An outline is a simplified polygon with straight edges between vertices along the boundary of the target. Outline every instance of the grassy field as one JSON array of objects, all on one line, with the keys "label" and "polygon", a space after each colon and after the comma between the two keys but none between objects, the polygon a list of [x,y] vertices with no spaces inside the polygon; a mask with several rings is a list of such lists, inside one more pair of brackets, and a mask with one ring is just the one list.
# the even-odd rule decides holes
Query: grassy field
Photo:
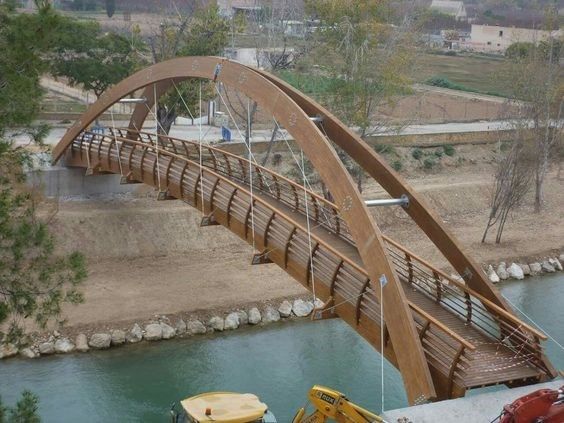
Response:
[{"label": "grassy field", "polygon": [[477,92],[503,95],[507,95],[507,87],[500,75],[505,61],[503,58],[488,57],[482,56],[450,56],[430,54],[422,54],[419,59],[418,68],[418,82],[422,83],[432,77],[444,77],[456,84]]}]

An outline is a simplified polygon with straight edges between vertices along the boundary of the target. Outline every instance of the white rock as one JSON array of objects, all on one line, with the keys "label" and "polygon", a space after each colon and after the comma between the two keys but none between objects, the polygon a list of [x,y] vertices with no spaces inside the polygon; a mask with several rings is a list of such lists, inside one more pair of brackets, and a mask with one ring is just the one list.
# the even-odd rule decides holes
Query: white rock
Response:
[{"label": "white rock", "polygon": [[498,267],[497,270],[497,274],[501,280],[505,280],[509,278],[509,275],[506,268],[506,264],[505,262],[501,262]]},{"label": "white rock", "polygon": [[530,276],[531,274],[531,270],[529,265],[527,264],[519,264],[523,272],[524,276]]},{"label": "white rock", "polygon": [[264,312],[264,314],[262,320],[263,323],[267,323],[276,322],[280,320],[280,314],[276,309],[271,306],[267,306]]},{"label": "white rock", "polygon": [[278,313],[279,311],[281,317],[285,318],[290,316],[292,312],[292,305],[289,301],[285,300],[279,305],[278,309]]},{"label": "white rock", "polygon": [[107,333],[96,333],[91,336],[88,343],[89,346],[94,349],[106,349],[110,347],[111,343],[111,335]]},{"label": "white rock", "polygon": [[543,272],[546,273],[554,273],[555,271],[555,269],[553,265],[547,260],[546,260],[542,262],[541,267]]},{"label": "white rock", "polygon": [[323,309],[321,308],[325,307],[325,303],[319,298],[315,298],[314,304],[314,308],[320,310],[318,309]]},{"label": "white rock", "polygon": [[162,339],[170,339],[175,337],[176,335],[176,331],[174,328],[167,324],[161,321],[160,325],[162,329]]},{"label": "white rock", "polygon": [[524,279],[524,273],[521,267],[515,263],[511,263],[511,264],[507,269],[507,271],[510,277],[519,280]]},{"label": "white rock", "polygon": [[25,348],[20,351],[19,350],[20,355],[21,355],[26,358],[33,359],[31,358],[36,358],[38,355],[33,349],[28,347],[29,348]]},{"label": "white rock", "polygon": [[75,346],[77,351],[81,352],[85,352],[89,350],[88,341],[87,336],[82,333],[78,335],[77,336],[75,340]]},{"label": "white rock", "polygon": [[215,331],[223,331],[224,329],[224,319],[218,316],[213,316],[208,322],[208,326]]},{"label": "white rock", "polygon": [[163,336],[163,329],[161,325],[157,323],[154,323],[146,325],[144,338],[149,341],[154,341],[161,340]]},{"label": "white rock", "polygon": [[48,355],[56,353],[55,352],[55,347],[53,342],[44,342],[38,345],[40,354],[44,355]]},{"label": "white rock", "polygon": [[69,353],[75,350],[75,345],[67,338],[61,338],[56,341],[54,345],[55,351],[57,353]]},{"label": "white rock", "polygon": [[542,273],[542,267],[540,263],[536,262],[532,263],[530,263],[529,266],[531,271],[531,275],[537,275],[541,273]]},{"label": "white rock", "polygon": [[14,356],[18,353],[18,349],[15,345],[10,343],[5,343],[7,344],[1,344],[0,347],[0,359]]},{"label": "white rock", "polygon": [[556,269],[554,270],[562,271],[563,269],[563,267],[560,261],[556,258],[551,258],[550,260],[549,258],[549,263]]},{"label": "white rock", "polygon": [[313,309],[313,305],[311,302],[307,302],[301,299],[298,299],[293,302],[293,312],[296,316],[301,317],[305,317],[309,315],[312,311]]},{"label": "white rock", "polygon": [[129,343],[135,343],[140,342],[143,338],[143,332],[139,324],[135,323],[131,329],[126,333],[125,338],[126,342]]},{"label": "white rock", "polygon": [[187,323],[187,332],[191,335],[201,334],[205,334],[206,332],[206,328],[204,324],[198,320],[192,320]]},{"label": "white rock", "polygon": [[497,274],[493,268],[493,266],[491,265],[489,265],[487,271],[487,275],[489,279],[492,283],[498,283],[500,280],[499,276]]},{"label": "white rock", "polygon": [[184,320],[183,319],[179,319],[176,323],[175,326],[176,332],[178,335],[182,335],[186,333],[187,327],[187,326]]},{"label": "white rock", "polygon": [[53,332],[53,336],[57,338],[61,336],[61,333],[59,331],[55,330]]},{"label": "white rock", "polygon": [[237,313],[239,316],[240,326],[245,325],[247,325],[249,322],[248,314],[243,310],[238,310]]},{"label": "white rock", "polygon": [[227,330],[233,330],[238,328],[240,324],[239,316],[237,312],[232,312],[226,316],[224,323],[224,329]]},{"label": "white rock", "polygon": [[254,325],[255,325],[261,322],[262,318],[260,311],[255,307],[254,307],[249,310],[248,316],[248,320],[249,324]]},{"label": "white rock", "polygon": [[126,341],[126,335],[125,331],[118,329],[110,331],[111,341],[111,345],[121,345],[125,343]]}]

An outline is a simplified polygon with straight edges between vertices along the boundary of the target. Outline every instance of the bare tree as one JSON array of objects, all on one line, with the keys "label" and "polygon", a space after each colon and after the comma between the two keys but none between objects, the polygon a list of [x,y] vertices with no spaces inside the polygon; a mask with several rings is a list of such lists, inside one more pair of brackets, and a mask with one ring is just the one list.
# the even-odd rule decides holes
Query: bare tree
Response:
[{"label": "bare tree", "polygon": [[532,175],[531,171],[534,166],[530,158],[530,152],[532,143],[530,138],[526,138],[531,133],[526,130],[518,131],[517,139],[513,142],[509,151],[498,163],[494,183],[494,187],[490,204],[490,214],[481,241],[483,244],[486,240],[488,232],[491,228],[497,225],[497,229],[495,243],[499,244],[510,212],[516,208],[521,202],[531,187]]},{"label": "bare tree", "polygon": [[[527,51],[511,60],[505,76],[506,80],[511,82],[513,98],[521,101],[519,117],[530,123],[536,147],[533,153],[535,158],[534,175],[535,197],[535,212],[540,212],[544,201],[544,181],[549,169],[549,161],[551,154],[562,139],[563,88],[560,77],[560,58],[562,57],[564,41],[561,37],[556,39],[555,34],[546,40],[541,40],[537,43],[533,43]],[[551,29],[553,20],[557,18],[557,12],[552,8],[547,11],[546,27]]]}]

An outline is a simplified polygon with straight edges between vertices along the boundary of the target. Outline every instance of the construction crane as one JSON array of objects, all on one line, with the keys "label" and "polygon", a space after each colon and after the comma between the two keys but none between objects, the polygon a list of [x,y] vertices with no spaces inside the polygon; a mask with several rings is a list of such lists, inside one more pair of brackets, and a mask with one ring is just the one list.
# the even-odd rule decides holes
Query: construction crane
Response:
[{"label": "construction crane", "polygon": [[344,394],[330,388],[316,385],[308,392],[308,398],[310,403],[314,409],[312,413],[306,416],[306,407],[299,409],[291,423],[323,423],[329,421],[334,421],[338,423],[360,423],[385,422],[382,418],[367,410],[349,401]]}]

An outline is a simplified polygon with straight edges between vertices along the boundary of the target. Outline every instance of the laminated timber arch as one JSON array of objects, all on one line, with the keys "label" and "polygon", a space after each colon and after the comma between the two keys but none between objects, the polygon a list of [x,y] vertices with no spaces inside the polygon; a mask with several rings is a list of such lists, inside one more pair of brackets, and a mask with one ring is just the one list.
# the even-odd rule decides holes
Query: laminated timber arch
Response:
[{"label": "laminated timber arch", "polygon": [[[365,147],[341,123],[317,105],[274,78],[239,64],[215,57],[186,57],[163,62],[136,73],[115,86],[99,99],[65,135],[53,150],[54,161],[59,160],[67,152],[70,164],[84,165],[83,144],[87,140],[86,160],[90,161],[91,154],[104,170],[116,172],[120,171],[112,157],[114,148],[121,168],[121,156],[127,148],[129,156],[127,166],[131,171],[134,157],[140,164],[136,178],[153,185],[162,177],[154,159],[152,168],[148,173],[144,161],[146,157],[159,154],[158,147],[145,147],[135,140],[143,136],[135,130],[141,127],[154,100],[164,93],[172,86],[172,82],[192,78],[214,79],[244,93],[273,115],[294,138],[318,172],[335,198],[337,211],[346,224],[366,272],[365,291],[369,281],[379,281],[383,276],[387,282],[383,288],[386,340],[385,355],[400,369],[410,403],[453,396],[456,367],[452,367],[447,379],[438,377],[435,370],[431,371],[422,343],[432,318],[428,316],[427,324],[416,327],[412,307],[393,268],[380,230],[369,214],[353,182],[327,139],[310,117],[321,113],[324,117],[324,129],[331,128],[330,138],[348,152],[380,182],[381,171],[370,166],[381,165],[371,156],[371,161],[361,160]],[[104,138],[97,139],[96,149],[84,136],[86,128],[105,110],[120,99],[144,87],[147,104],[136,107],[127,134],[120,134],[121,145]],[[391,170],[384,165],[385,178],[394,193],[402,190],[416,200],[418,212],[411,216],[428,234],[437,231],[444,237],[446,232],[425,206]],[[498,308],[504,320],[514,318],[477,270],[469,278],[486,300],[491,297],[492,303],[488,308]],[[379,334],[374,326],[359,325],[359,300],[355,317],[348,308],[337,309],[337,313],[353,326],[356,319],[356,330],[378,348]],[[186,168],[197,164],[172,153],[161,152],[166,159],[166,181],[181,159],[186,162],[180,176],[179,185],[170,189],[173,196],[184,199],[183,182]],[[442,246],[436,243],[440,250],[450,259],[454,256],[457,270],[463,265],[477,269],[452,242]],[[213,196],[218,186],[232,183],[213,173],[209,177],[217,179],[210,191],[207,201],[208,212],[213,211]],[[373,286],[373,294],[381,301],[377,282]],[[449,255],[442,250],[454,247],[459,252]],[[73,156],[76,142],[79,142],[79,157]],[[462,357],[463,348],[457,352],[454,363]],[[298,229],[289,234],[288,246]],[[287,246],[283,261],[287,266],[288,252]],[[285,216],[271,209],[272,216]],[[227,207],[236,195],[234,189]],[[198,206],[198,199],[194,195],[193,204]],[[512,335],[520,333],[521,324]],[[335,273],[344,265],[342,260]],[[196,182],[193,187],[196,194],[198,189]],[[543,336],[533,332],[536,339]],[[229,228],[229,210],[226,223]],[[244,238],[249,240],[246,228]],[[527,378],[536,377],[529,372]],[[469,344],[459,340],[462,346]],[[102,161],[104,150],[107,157]],[[456,334],[448,334],[457,339]]]}]

